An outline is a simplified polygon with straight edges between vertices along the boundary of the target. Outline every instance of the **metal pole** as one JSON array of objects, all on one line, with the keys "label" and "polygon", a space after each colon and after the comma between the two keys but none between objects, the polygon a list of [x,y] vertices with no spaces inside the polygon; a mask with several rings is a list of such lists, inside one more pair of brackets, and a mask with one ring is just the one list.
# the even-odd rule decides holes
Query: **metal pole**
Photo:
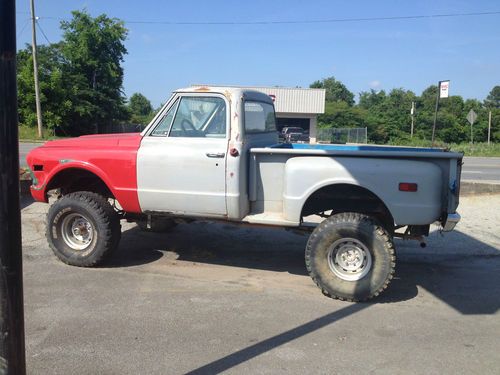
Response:
[{"label": "metal pole", "polygon": [[432,147],[434,146],[435,134],[436,124],[437,120],[438,104],[439,106],[440,91],[441,81],[439,81],[438,86],[436,101],[435,110],[434,120],[432,132]]},{"label": "metal pole", "polygon": [[26,374],[25,358],[22,265],[21,225],[20,214],[19,187],[19,163],[17,107],[16,68],[16,38],[15,15],[15,0],[1,0],[0,5],[0,374]]},{"label": "metal pole", "polygon": [[471,130],[471,144],[473,144],[473,123],[470,124]]},{"label": "metal pole", "polygon": [[411,138],[413,137],[414,129],[414,118],[415,106],[415,102],[412,101],[411,116]]},{"label": "metal pole", "polygon": [[36,22],[35,11],[34,0],[30,0],[31,9],[32,29],[32,51],[34,71],[35,96],[36,106],[37,119],[38,129],[38,137],[41,138],[43,137],[42,116],[40,98],[39,84],[38,75],[37,52],[36,33]]},{"label": "metal pole", "polygon": [[491,128],[492,116],[492,112],[490,109],[489,113],[488,128],[488,140],[487,142],[489,147],[490,143]]}]

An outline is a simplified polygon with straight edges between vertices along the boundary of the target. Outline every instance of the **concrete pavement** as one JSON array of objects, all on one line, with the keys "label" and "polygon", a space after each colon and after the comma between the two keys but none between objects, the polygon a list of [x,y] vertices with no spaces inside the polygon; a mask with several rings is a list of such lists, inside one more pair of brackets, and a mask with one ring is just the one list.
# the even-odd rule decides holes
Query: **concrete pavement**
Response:
[{"label": "concrete pavement", "polygon": [[497,373],[500,366],[498,353],[500,330],[500,240],[498,234],[500,195],[462,198],[459,210],[463,217],[455,232],[442,236],[434,230],[429,239],[427,248],[421,249],[416,242],[396,241],[398,263],[395,278],[386,292],[373,302],[353,304],[325,298],[306,273],[303,256],[307,237],[281,230],[248,228],[208,222],[179,225],[168,234],[141,233],[134,224],[123,224],[123,236],[119,249],[106,266],[94,270],[66,266],[51,254],[44,237],[44,216],[48,206],[22,198],[26,329],[28,374],[211,374],[223,372],[229,374],[333,374],[337,373],[418,374]]}]

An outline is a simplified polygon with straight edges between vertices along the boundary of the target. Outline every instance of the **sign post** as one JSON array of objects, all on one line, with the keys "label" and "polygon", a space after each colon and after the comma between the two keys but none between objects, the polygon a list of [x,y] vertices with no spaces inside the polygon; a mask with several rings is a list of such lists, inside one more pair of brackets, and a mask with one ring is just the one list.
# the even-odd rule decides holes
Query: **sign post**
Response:
[{"label": "sign post", "polygon": [[16,49],[15,0],[1,0],[0,5],[0,357],[0,374],[25,374],[25,357],[22,264],[21,226],[19,192],[19,166],[17,106],[16,69]]},{"label": "sign post", "polygon": [[488,140],[487,142],[489,147],[490,143],[491,129],[492,116],[492,112],[490,109],[489,113],[488,126]]},{"label": "sign post", "polygon": [[410,136],[411,138],[413,137],[414,129],[414,125],[415,107],[415,103],[416,102],[412,101],[412,105],[410,113],[411,115],[411,132]]},{"label": "sign post", "polygon": [[439,104],[439,99],[442,98],[448,98],[449,96],[449,85],[450,81],[449,80],[445,80],[443,81],[439,81],[438,86],[438,94],[437,92],[435,111],[433,127],[432,134],[432,146],[434,146],[435,134],[437,120],[437,116]]},{"label": "sign post", "polygon": [[470,123],[471,129],[471,143],[473,143],[473,125],[475,122],[477,118],[477,116],[476,112],[472,109],[471,109],[468,114],[467,117],[468,122]]}]

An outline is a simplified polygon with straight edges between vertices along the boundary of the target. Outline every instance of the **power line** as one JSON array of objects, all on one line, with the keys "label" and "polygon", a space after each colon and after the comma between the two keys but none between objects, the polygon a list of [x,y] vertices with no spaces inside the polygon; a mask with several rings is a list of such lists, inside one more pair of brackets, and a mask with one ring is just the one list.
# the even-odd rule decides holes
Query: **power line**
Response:
[{"label": "power line", "polygon": [[48,44],[50,45],[51,43],[47,37],[40,24],[37,19],[36,21],[35,19],[36,24],[44,37]]},{"label": "power line", "polygon": [[28,18],[20,30],[16,37],[16,39],[19,39],[23,32],[27,26],[30,20],[30,18]]},{"label": "power line", "polygon": [[461,17],[495,15],[499,15],[500,11],[493,11],[491,12],[452,13],[444,14],[418,15],[402,16],[378,17],[354,18],[319,19],[315,20],[297,20],[251,21],[203,21],[199,22],[185,21],[139,21],[125,20],[124,23],[135,24],[155,24],[178,25],[268,25],[291,24],[309,24],[330,23],[353,22],[386,21],[416,19]]},{"label": "power line", "polygon": [[[480,16],[500,15],[500,11],[488,11],[486,12],[473,12],[451,13],[419,15],[397,16],[374,17],[354,18],[340,18],[324,19],[302,20],[273,20],[267,21],[263,20],[249,21],[168,21],[160,20],[156,21],[152,20],[122,20],[128,24],[148,24],[171,25],[224,25],[228,26],[235,25],[270,25],[293,24],[315,24],[336,23],[359,22],[387,21],[406,20],[441,18],[467,17]],[[49,19],[63,21],[67,19],[48,16],[46,17],[38,17],[41,19]]]}]

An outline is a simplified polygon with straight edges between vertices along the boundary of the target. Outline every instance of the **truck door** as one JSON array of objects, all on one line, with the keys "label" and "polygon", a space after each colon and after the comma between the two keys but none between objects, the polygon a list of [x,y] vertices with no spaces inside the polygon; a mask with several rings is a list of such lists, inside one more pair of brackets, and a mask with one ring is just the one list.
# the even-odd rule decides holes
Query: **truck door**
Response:
[{"label": "truck door", "polygon": [[142,211],[157,211],[191,215],[223,216],[227,214],[226,201],[226,165],[229,131],[229,105],[223,96],[215,94],[181,94],[171,100],[171,104],[156,121],[156,125],[143,137],[137,159],[138,195]]}]

